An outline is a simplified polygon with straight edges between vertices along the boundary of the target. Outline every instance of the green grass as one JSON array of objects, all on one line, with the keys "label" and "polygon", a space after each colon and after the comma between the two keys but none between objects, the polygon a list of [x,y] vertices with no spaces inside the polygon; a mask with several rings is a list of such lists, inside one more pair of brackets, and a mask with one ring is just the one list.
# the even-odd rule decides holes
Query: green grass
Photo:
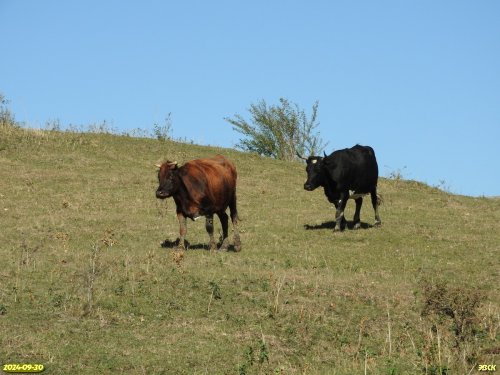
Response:
[{"label": "green grass", "polygon": [[[478,364],[498,364],[500,199],[459,197],[414,181],[380,179],[379,190],[384,199],[380,212],[383,226],[335,233],[326,224],[332,222],[334,214],[321,189],[308,193],[301,188],[305,179],[304,164],[281,162],[231,150],[105,134],[62,133],[0,127],[0,363],[43,363],[48,374],[464,374]],[[179,232],[173,200],[156,201],[154,193],[158,184],[154,164],[167,158],[181,162],[222,152],[237,164],[242,252],[211,252],[198,248],[209,243],[203,222],[188,222],[187,240],[196,248],[180,253],[159,246],[166,239],[175,240]],[[456,305],[455,317],[469,316],[470,329],[460,338],[454,331],[454,321],[436,307],[440,304],[425,294],[434,285],[446,285],[438,299]],[[455,295],[481,296],[478,308],[466,306],[460,311],[462,301],[449,302]],[[361,213],[362,223],[374,223],[374,214],[367,198]],[[434,314],[422,314],[426,303],[435,303]],[[352,219],[354,204],[349,202],[346,218]],[[217,233],[221,223],[214,219]]]}]

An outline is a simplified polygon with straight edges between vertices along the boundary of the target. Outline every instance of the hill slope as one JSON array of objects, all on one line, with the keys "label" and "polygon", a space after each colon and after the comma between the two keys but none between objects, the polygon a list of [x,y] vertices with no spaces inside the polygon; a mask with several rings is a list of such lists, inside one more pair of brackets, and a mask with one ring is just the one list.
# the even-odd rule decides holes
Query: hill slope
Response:
[{"label": "hill slope", "polygon": [[[416,182],[380,179],[379,190],[385,199],[380,211],[383,224],[381,228],[369,228],[375,217],[367,199],[360,214],[366,228],[332,234],[331,225],[334,214],[321,190],[306,192],[302,187],[305,177],[304,164],[283,162],[225,149],[100,134],[46,132],[5,127],[0,129],[0,254],[3,266],[0,270],[0,363],[43,363],[50,374],[140,373],[154,374],[345,374],[362,373],[381,374],[464,373],[479,363],[498,363],[498,352],[500,200],[451,195]],[[242,253],[204,251],[208,238],[202,222],[187,222],[191,250],[181,253],[159,246],[166,239],[175,241],[178,231],[174,201],[160,202],[153,197],[157,185],[155,163],[168,157],[180,162],[221,152],[235,162],[238,169],[238,197],[242,234]],[[354,203],[348,203],[347,219],[352,219]],[[216,233],[221,224],[215,219]]]}]

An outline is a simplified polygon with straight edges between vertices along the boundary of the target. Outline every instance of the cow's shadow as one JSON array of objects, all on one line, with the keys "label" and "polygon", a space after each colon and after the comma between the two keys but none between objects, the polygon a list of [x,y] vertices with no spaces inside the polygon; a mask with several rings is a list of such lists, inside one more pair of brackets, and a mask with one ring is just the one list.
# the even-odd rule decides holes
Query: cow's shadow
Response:
[{"label": "cow's shadow", "polygon": [[[187,250],[203,250],[210,251],[210,249],[208,243],[206,244],[201,243],[197,244],[193,244],[189,243],[186,239],[184,243],[186,251]],[[171,249],[175,249],[175,250],[179,249],[179,239],[174,240],[174,241],[167,239],[161,243],[161,248]],[[236,252],[234,246],[235,245],[230,244],[227,250],[223,251]],[[220,251],[220,247],[221,243],[219,243],[218,242],[216,251]]]},{"label": "cow's shadow", "polygon": [[[307,230],[331,229],[335,228],[335,221],[328,221],[320,224],[314,225],[305,224],[304,227]],[[369,224],[365,222],[360,222],[360,227],[356,229],[368,229],[374,227],[374,225]],[[346,229],[352,230],[356,230],[354,228],[354,222],[352,221],[346,221]]]}]

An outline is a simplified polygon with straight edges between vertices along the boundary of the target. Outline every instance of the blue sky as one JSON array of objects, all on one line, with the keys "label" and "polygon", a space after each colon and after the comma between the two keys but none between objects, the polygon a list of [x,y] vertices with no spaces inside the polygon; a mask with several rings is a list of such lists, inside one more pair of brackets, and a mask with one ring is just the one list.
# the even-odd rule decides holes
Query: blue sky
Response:
[{"label": "blue sky", "polygon": [[273,105],[283,96],[309,112],[315,101],[319,101],[318,119],[321,135],[328,143],[327,152],[361,143],[375,148],[382,177],[400,169],[404,177],[446,187],[454,193],[469,195],[500,195],[499,151],[500,129],[500,2],[496,0],[466,1],[457,0],[387,1],[108,1],[46,1],[0,0],[0,34],[2,38],[0,65],[0,90],[10,101],[9,107],[18,119],[33,127],[43,127],[46,122],[58,119],[63,126],[106,122],[120,131],[142,128],[151,129],[171,112],[174,137],[185,137],[198,143],[234,147],[240,137],[223,118],[239,114],[247,117],[249,105],[263,99]]}]

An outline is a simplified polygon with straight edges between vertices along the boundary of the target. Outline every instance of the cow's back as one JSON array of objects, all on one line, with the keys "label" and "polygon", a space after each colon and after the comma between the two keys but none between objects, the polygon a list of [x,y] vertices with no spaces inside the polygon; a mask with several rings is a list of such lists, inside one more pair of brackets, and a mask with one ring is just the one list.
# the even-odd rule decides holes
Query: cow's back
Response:
[{"label": "cow's back", "polygon": [[197,159],[188,162],[181,167],[180,175],[184,185],[192,198],[200,204],[206,205],[208,204],[213,205],[214,210],[218,210],[225,209],[235,194],[237,174],[234,164],[222,155],[217,155],[212,158]]},{"label": "cow's back", "polygon": [[326,164],[328,173],[330,177],[335,183],[340,190],[344,189],[355,190],[362,192],[369,192],[372,188],[377,186],[378,174],[378,166],[374,151],[371,147],[367,146],[356,145],[348,149],[338,150],[334,152],[326,158]]}]

